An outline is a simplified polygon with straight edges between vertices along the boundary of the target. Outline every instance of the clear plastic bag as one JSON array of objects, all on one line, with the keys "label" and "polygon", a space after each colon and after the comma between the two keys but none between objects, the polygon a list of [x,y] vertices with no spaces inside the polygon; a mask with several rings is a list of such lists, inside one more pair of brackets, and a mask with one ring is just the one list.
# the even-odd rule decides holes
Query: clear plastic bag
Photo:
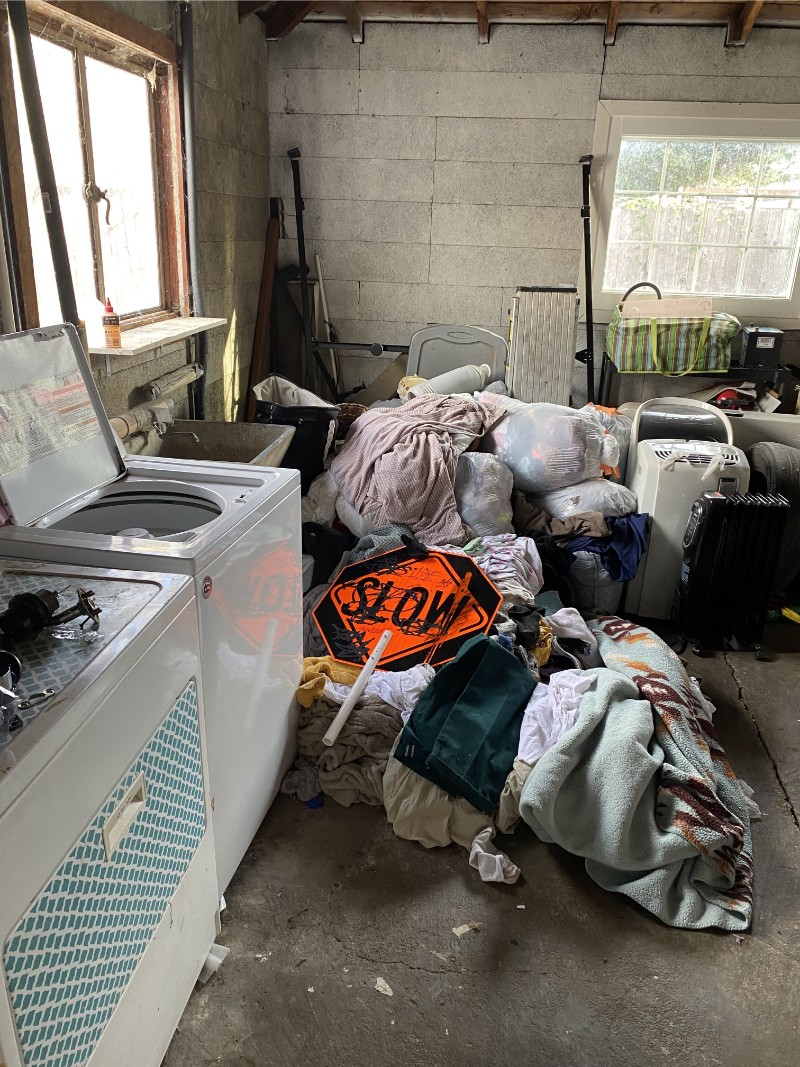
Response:
[{"label": "clear plastic bag", "polygon": [[457,508],[463,521],[479,536],[489,536],[501,534],[513,534],[511,497],[513,489],[513,476],[508,467],[493,454],[468,452],[461,455],[458,461],[454,488]]},{"label": "clear plastic bag", "polygon": [[605,469],[616,468],[619,458],[619,448],[615,437],[608,433],[593,409],[575,410],[561,405],[545,404],[528,404],[490,394],[481,394],[479,400],[501,405],[508,413],[483,439],[482,450],[498,457],[511,469],[515,486],[524,492],[541,493],[577,483],[601,475]]},{"label": "clear plastic bag", "polygon": [[587,404],[580,410],[592,412],[602,424],[608,433],[614,436],[617,442],[619,450],[619,460],[617,465],[619,469],[619,475],[614,479],[622,482],[625,478],[632,427],[632,420],[629,416],[616,412],[609,411],[591,404]]},{"label": "clear plastic bag", "polygon": [[530,497],[531,502],[539,507],[552,517],[563,520],[573,515],[590,511],[599,512],[604,516],[620,516],[630,514],[637,510],[637,499],[635,494],[625,486],[604,478],[593,478],[574,485],[553,490],[547,493]]}]

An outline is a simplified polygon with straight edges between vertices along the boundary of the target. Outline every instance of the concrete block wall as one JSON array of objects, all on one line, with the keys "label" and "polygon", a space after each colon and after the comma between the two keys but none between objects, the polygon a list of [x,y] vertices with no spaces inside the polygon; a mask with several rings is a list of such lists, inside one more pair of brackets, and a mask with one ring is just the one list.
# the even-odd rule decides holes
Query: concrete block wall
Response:
[{"label": "concrete block wall", "polygon": [[[598,27],[494,26],[491,46],[479,46],[473,25],[369,24],[363,46],[354,45],[344,25],[303,24],[283,41],[269,45],[269,94],[272,191],[285,199],[286,237],[281,244],[281,260],[295,261],[291,175],[285,152],[296,144],[301,150],[309,254],[320,253],[331,313],[342,339],[405,343],[416,329],[430,322],[468,322],[506,334],[511,294],[519,282],[565,283],[577,277],[581,236],[579,218],[580,156],[590,150],[603,60],[602,30]],[[342,362],[352,383],[379,369],[379,361],[349,357]]]},{"label": "concrete block wall", "polygon": [[[246,390],[269,210],[269,167],[267,93],[267,48],[261,21],[253,17],[239,23],[235,0],[194,2],[196,138],[200,256],[206,315],[227,318],[228,326],[208,333],[209,361],[206,388],[206,414],[209,419],[235,419]],[[101,370],[98,385],[109,415],[142,401],[137,386],[186,362],[186,347],[183,343],[165,348],[158,356],[114,357],[110,376]],[[108,5],[176,40],[176,5],[160,0],[141,2],[114,0]],[[185,414],[185,392],[174,394],[181,414]]]},{"label": "concrete block wall", "polygon": [[[462,321],[507,333],[507,310],[516,285],[576,283],[581,265],[580,156],[591,151],[598,99],[764,102],[796,102],[800,97],[800,31],[756,27],[745,48],[725,49],[722,27],[621,26],[615,45],[605,49],[600,26],[550,25],[494,25],[489,45],[478,45],[475,25],[367,23],[364,45],[354,45],[344,24],[304,23],[282,41],[269,44],[269,96],[272,193],[285,199],[286,233],[280,253],[282,263],[296,261],[291,177],[286,150],[301,147],[309,259],[320,253],[331,315],[343,340],[403,343],[426,322]],[[382,367],[373,357],[343,357],[347,384],[370,380]],[[665,390],[663,378],[624,379],[624,398]],[[585,392],[583,368],[576,364],[575,399]],[[697,388],[703,380],[693,379],[668,388]]]}]

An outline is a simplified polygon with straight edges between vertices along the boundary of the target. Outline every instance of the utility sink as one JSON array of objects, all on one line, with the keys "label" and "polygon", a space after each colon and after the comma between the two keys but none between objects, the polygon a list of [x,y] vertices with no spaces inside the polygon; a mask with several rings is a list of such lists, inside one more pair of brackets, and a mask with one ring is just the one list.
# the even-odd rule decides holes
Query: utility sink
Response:
[{"label": "utility sink", "polygon": [[177,420],[169,426],[164,437],[155,439],[148,453],[163,458],[247,463],[267,467],[279,467],[295,433],[295,427],[267,424],[220,422],[192,420]]}]

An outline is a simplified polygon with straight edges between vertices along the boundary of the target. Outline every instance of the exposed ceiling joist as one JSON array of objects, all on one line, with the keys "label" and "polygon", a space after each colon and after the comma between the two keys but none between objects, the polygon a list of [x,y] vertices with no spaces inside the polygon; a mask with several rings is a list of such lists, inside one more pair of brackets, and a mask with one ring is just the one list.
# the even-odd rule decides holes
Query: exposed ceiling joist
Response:
[{"label": "exposed ceiling joist", "polygon": [[249,15],[269,6],[271,0],[239,0],[238,7],[238,17],[240,21]]},{"label": "exposed ceiling joist", "polygon": [[266,39],[278,39],[285,36],[289,33],[312,12],[315,6],[314,2],[294,2],[294,0],[274,0],[270,3],[259,2],[259,0],[239,0],[238,7],[238,14],[240,21],[255,12],[264,24]]},{"label": "exposed ceiling joist", "polygon": [[604,41],[605,45],[613,45],[615,42],[620,9],[620,4],[619,0],[611,0],[608,6],[608,13],[606,21]]},{"label": "exposed ceiling joist", "polygon": [[763,0],[753,0],[743,4],[740,11],[730,20],[726,40],[726,46],[744,46],[764,5]]},{"label": "exposed ceiling joist", "polygon": [[489,27],[488,0],[476,0],[476,14],[478,30],[479,44],[489,44]]},{"label": "exposed ceiling joist", "polygon": [[[760,4],[744,4],[742,0],[664,0],[660,3],[649,0],[606,0],[602,2],[575,2],[571,0],[489,0],[485,3],[487,26],[506,23],[567,23],[604,25],[607,42],[619,26],[630,24],[718,25],[729,27],[735,22],[733,38],[744,44],[757,17],[759,26],[800,27],[800,0],[768,0]],[[363,21],[406,22],[458,22],[475,24],[479,18],[477,11],[485,5],[472,0],[361,0],[358,5]],[[310,15],[313,19],[345,21],[342,0],[316,0]],[[753,17],[750,9],[759,8]]]},{"label": "exposed ceiling joist", "polygon": [[364,33],[363,26],[364,22],[363,15],[360,8],[360,4],[356,2],[343,2],[341,6],[347,23],[348,29],[351,34],[353,42],[359,44],[363,43],[364,39]]}]

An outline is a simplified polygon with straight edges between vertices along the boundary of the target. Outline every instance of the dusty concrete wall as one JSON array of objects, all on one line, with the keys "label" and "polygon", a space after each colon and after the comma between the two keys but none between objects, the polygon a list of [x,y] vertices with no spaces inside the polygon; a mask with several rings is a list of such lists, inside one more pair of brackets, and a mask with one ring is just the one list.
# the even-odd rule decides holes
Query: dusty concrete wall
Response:
[{"label": "dusty concrete wall", "polygon": [[[296,144],[302,149],[308,252],[321,254],[332,314],[342,339],[405,342],[417,327],[432,321],[465,321],[507,333],[507,309],[516,284],[574,284],[580,270],[580,156],[591,151],[598,98],[786,102],[800,99],[800,31],[756,28],[745,49],[725,49],[723,28],[622,26],[614,47],[604,48],[601,26],[492,26],[490,45],[479,45],[474,25],[367,24],[365,44],[354,45],[344,26],[306,23],[269,48],[272,190],[286,199],[287,235],[280,252],[284,263],[294,259],[290,173],[285,151]],[[368,379],[380,368],[374,359],[345,358],[349,383]],[[629,381],[627,389],[663,388],[663,379]],[[584,392],[584,371],[576,364],[576,399]]]},{"label": "dusty concrete wall", "polygon": [[[288,238],[280,252],[287,262],[294,257],[290,173],[284,152],[295,144],[301,147],[310,253],[320,252],[332,316],[343,339],[403,343],[426,322],[468,322],[507,334],[507,311],[515,284],[533,279],[543,284],[570,282],[577,276],[581,235],[576,213],[580,191],[579,156],[590,151],[603,59],[601,27],[495,26],[490,46],[479,46],[473,25],[367,24],[365,44],[354,45],[344,26],[302,25],[287,40],[269,46],[273,193],[285,197]],[[351,381],[368,375],[375,362],[347,359]]]},{"label": "dusty concrete wall", "polygon": [[[247,383],[269,207],[269,173],[267,91],[267,49],[260,20],[251,18],[239,24],[234,0],[194,3],[196,130],[200,256],[206,315],[227,318],[228,326],[210,332],[206,404],[208,419],[234,418]],[[108,413],[124,410],[141,399],[136,388],[149,379],[186,363],[186,345],[172,345],[156,357],[114,358],[110,377],[101,372],[99,387]],[[177,40],[177,5],[166,2],[128,2],[111,2],[109,5]],[[184,393],[175,395],[185,409]]]}]

